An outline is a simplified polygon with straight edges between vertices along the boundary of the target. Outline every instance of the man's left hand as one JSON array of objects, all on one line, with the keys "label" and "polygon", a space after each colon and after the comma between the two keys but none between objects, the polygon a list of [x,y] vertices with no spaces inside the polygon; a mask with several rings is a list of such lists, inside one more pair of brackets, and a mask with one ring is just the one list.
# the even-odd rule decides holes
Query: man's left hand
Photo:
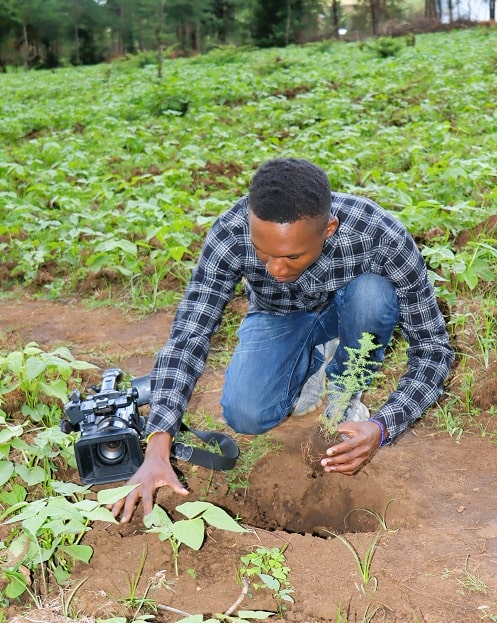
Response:
[{"label": "man's left hand", "polygon": [[328,457],[321,460],[321,464],[325,472],[336,472],[351,476],[358,472],[371,458],[379,446],[381,438],[381,432],[376,424],[372,422],[346,422],[339,423],[338,430],[339,434],[346,435],[347,439],[327,449],[326,453]]}]

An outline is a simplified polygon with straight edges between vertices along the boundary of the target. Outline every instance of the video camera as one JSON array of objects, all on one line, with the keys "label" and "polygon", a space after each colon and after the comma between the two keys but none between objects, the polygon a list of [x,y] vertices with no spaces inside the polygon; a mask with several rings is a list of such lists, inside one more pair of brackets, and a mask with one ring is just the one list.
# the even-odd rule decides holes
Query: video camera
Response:
[{"label": "video camera", "polygon": [[[103,373],[101,386],[91,388],[95,393],[84,398],[77,389],[71,393],[69,402],[64,405],[65,416],[59,425],[63,433],[80,432],[81,434],[75,444],[75,456],[80,477],[83,484],[101,484],[127,480],[133,475],[143,462],[142,444],[144,440],[146,420],[141,414],[139,408],[150,402],[150,375],[131,379],[129,388],[120,389],[123,373],[119,368],[109,368]],[[198,447],[180,440],[174,441],[171,448],[171,457],[213,470],[232,470],[239,455],[239,448],[233,439],[227,434],[217,431],[202,431],[191,428],[181,421],[180,432],[192,434],[202,442],[206,448]]]},{"label": "video camera", "polygon": [[91,388],[96,392],[84,399],[77,389],[71,393],[69,402],[64,405],[65,418],[60,423],[61,430],[66,433],[77,432],[82,433],[75,444],[75,455],[81,481],[85,484],[99,484],[127,480],[134,474],[143,461],[143,455],[141,443],[144,439],[145,419],[140,413],[139,408],[150,401],[150,376],[131,379],[131,388],[118,389],[124,373],[118,368],[109,368],[103,372],[101,387]]}]

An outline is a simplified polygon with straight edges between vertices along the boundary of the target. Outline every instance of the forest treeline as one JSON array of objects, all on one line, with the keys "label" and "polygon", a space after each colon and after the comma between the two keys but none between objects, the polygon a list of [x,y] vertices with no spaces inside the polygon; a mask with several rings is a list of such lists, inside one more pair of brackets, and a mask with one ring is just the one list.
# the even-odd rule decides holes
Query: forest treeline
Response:
[{"label": "forest treeline", "polygon": [[[425,0],[420,6],[418,15],[413,14],[412,5],[405,0],[0,0],[0,69],[6,70],[8,66],[22,66],[27,70],[31,68],[53,68],[62,65],[94,64],[124,55],[154,50],[166,55],[180,55],[206,51],[218,45],[284,46],[293,43],[302,43],[326,37],[338,37],[342,29],[363,34],[391,34],[401,26],[405,27],[414,19],[429,20],[432,26],[457,17],[458,0]],[[495,0],[488,0],[491,20],[495,18]]]}]

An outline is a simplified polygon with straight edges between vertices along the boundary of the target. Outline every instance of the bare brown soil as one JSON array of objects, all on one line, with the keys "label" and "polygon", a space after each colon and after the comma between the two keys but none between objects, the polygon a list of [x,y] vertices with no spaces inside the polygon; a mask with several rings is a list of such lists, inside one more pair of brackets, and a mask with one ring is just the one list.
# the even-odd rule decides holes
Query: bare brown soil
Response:
[{"label": "bare brown soil", "polygon": [[[204,545],[198,552],[183,547],[179,556],[179,576],[175,575],[169,544],[144,531],[140,509],[129,525],[96,524],[84,539],[95,548],[89,565],[77,564],[73,576],[75,582],[86,579],[73,598],[72,610],[82,620],[128,614],[118,599],[128,596],[143,555],[147,556],[137,593],[142,596],[151,580],[155,587],[147,594],[160,604],[155,621],[175,622],[184,616],[170,609],[196,614],[224,613],[242,593],[237,574],[241,556],[258,547],[285,547],[294,599],[283,614],[285,621],[316,623],[342,621],[384,621],[400,623],[468,623],[497,620],[497,473],[495,423],[497,364],[495,359],[487,369],[475,364],[471,400],[476,409],[459,441],[436,428],[433,410],[392,446],[381,449],[358,475],[349,477],[312,472],[303,460],[302,445],[315,428],[320,411],[300,418],[290,418],[270,435],[280,445],[257,462],[249,477],[250,487],[230,492],[224,474],[178,463],[191,491],[189,500],[206,499],[239,516],[250,532],[238,535],[209,527]],[[134,319],[115,308],[86,310],[80,302],[62,303],[21,300],[0,300],[0,327],[4,341],[13,345],[34,340],[45,348],[65,343],[77,357],[97,363],[101,370],[115,364],[137,376],[148,373],[156,351],[166,339],[172,316],[169,312],[156,313],[144,319]],[[189,411],[221,419],[219,400],[224,371],[209,364],[191,401]],[[378,532],[382,531],[371,565],[371,581],[363,588],[357,563],[348,547],[331,533],[339,533],[353,545],[362,560]],[[11,606],[6,619],[12,622],[67,620],[56,616],[54,608],[26,613],[29,602]],[[239,606],[245,610],[277,609],[271,591],[252,589]],[[185,499],[162,489],[156,499],[176,519],[174,508]],[[476,353],[474,337],[466,331],[457,350]],[[460,375],[457,362],[448,389],[454,395]],[[385,519],[388,529],[383,531],[374,513]]]}]

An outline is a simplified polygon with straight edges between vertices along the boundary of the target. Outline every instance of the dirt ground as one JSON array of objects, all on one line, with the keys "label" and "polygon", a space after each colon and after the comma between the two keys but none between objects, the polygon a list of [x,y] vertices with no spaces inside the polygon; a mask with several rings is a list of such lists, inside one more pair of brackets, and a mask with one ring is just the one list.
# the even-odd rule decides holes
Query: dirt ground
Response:
[{"label": "dirt ground", "polygon": [[[204,545],[198,552],[182,547],[179,557],[179,573],[176,578],[168,542],[160,542],[155,534],[145,534],[140,510],[129,525],[96,524],[84,539],[95,548],[89,565],[77,564],[73,574],[75,583],[85,579],[71,602],[78,616],[102,618],[126,614],[118,598],[127,596],[143,555],[147,557],[138,587],[139,596],[151,585],[148,594],[160,605],[154,621],[174,622],[189,614],[223,613],[242,596],[237,577],[241,556],[258,547],[285,547],[294,599],[282,615],[285,621],[312,623],[343,621],[384,621],[400,623],[468,623],[497,620],[497,468],[495,438],[490,434],[465,432],[459,440],[436,430],[432,412],[390,447],[382,448],[359,474],[353,477],[311,473],[303,461],[301,445],[311,434],[321,410],[303,417],[290,418],[270,434],[278,446],[258,461],[250,475],[250,487],[230,492],[224,474],[177,463],[189,484],[190,500],[207,499],[241,518],[250,531],[241,535],[209,527]],[[116,308],[86,309],[79,301],[56,302],[0,300],[0,330],[24,344],[32,340],[45,348],[60,344],[68,345],[75,356],[96,363],[102,368],[117,365],[137,376],[149,373],[155,353],[167,337],[172,315],[162,311],[141,319],[132,318]],[[206,367],[188,409],[222,419],[218,401],[223,379],[221,368]],[[475,373],[483,395],[475,397],[483,414],[491,415],[495,404],[497,376],[495,367]],[[277,606],[269,589],[253,590],[242,599],[241,610],[275,610]],[[329,533],[339,533],[355,548],[361,562],[379,532],[379,540],[371,562],[371,581],[362,588],[359,565],[348,545]],[[8,610],[8,621],[50,621],[49,611],[27,615],[21,603]],[[185,499],[161,489],[156,501],[171,513]],[[384,519],[388,530],[383,529],[375,514]]]}]

